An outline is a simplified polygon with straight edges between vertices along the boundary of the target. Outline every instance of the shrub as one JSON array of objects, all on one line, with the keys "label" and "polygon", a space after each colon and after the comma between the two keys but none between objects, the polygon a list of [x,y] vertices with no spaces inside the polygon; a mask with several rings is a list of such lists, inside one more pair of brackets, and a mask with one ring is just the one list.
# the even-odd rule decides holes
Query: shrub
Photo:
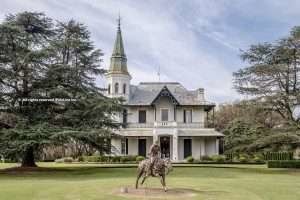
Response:
[{"label": "shrub", "polygon": [[210,156],[204,155],[205,156],[201,156],[201,161],[212,161],[212,158]]},{"label": "shrub", "polygon": [[4,163],[12,163],[19,162],[11,159],[4,159],[3,161],[2,159],[2,163],[4,160]]},{"label": "shrub", "polygon": [[145,157],[141,156],[137,156],[136,159],[137,162],[141,161],[145,159]]},{"label": "shrub", "polygon": [[255,154],[257,155],[254,155],[253,160],[254,162],[259,163],[263,162],[264,160],[263,155],[259,154]]},{"label": "shrub", "polygon": [[84,157],[83,156],[79,156],[78,158],[78,162],[84,162]]},{"label": "shrub", "polygon": [[120,162],[124,163],[129,161],[128,156],[123,156],[120,158]]},{"label": "shrub", "polygon": [[127,157],[129,162],[130,161],[136,161],[136,158],[139,156],[133,155],[129,155]]},{"label": "shrub", "polygon": [[101,160],[101,156],[84,156],[84,161],[89,162],[100,162]]},{"label": "shrub", "polygon": [[63,161],[64,163],[63,158],[59,158],[61,159],[57,159],[56,158],[55,163],[63,163]]},{"label": "shrub", "polygon": [[272,161],[268,161],[268,168],[300,168],[300,160],[274,160]]},{"label": "shrub", "polygon": [[193,163],[194,162],[194,158],[192,156],[188,156],[186,159],[187,162],[189,163]]},{"label": "shrub", "polygon": [[247,156],[245,155],[240,155],[239,158],[239,162],[244,163],[248,162],[249,160]]},{"label": "shrub", "polygon": [[115,156],[111,158],[111,161],[114,162],[120,162],[121,158],[121,156]]},{"label": "shrub", "polygon": [[211,159],[215,162],[221,163],[225,162],[225,156],[221,155],[215,155],[211,156]]},{"label": "shrub", "polygon": [[65,158],[56,159],[55,162],[58,163],[72,163],[73,162],[73,158],[71,157],[63,157]]},{"label": "shrub", "polygon": [[[129,155],[127,156],[98,156],[92,155],[94,156],[82,156],[78,157],[78,161],[81,162],[95,162],[112,163],[110,162],[116,163],[123,162],[121,163],[130,162],[136,162],[138,156]],[[144,156],[143,159],[145,159]],[[141,159],[140,157],[139,159]]]},{"label": "shrub", "polygon": [[234,159],[234,154],[232,153],[226,153],[225,156],[225,160],[228,161],[233,161]]},{"label": "shrub", "polygon": [[109,162],[109,157],[105,156],[99,156],[98,162]]},{"label": "shrub", "polygon": [[63,157],[63,162],[68,163],[72,163],[73,162],[73,158],[71,157],[65,157],[64,159]]}]

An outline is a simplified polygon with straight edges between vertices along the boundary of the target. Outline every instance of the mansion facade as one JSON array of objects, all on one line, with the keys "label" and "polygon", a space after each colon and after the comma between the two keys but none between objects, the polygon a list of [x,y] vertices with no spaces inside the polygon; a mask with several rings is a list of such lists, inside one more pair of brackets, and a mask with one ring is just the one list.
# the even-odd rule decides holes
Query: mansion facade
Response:
[{"label": "mansion facade", "polygon": [[220,148],[219,140],[224,136],[212,128],[207,128],[207,122],[206,117],[209,111],[213,111],[215,104],[205,100],[203,87],[196,90],[188,90],[178,82],[142,82],[138,85],[131,85],[131,76],[127,67],[127,60],[122,39],[120,24],[119,22],[116,38],[108,72],[106,74],[107,87],[106,96],[111,97],[122,97],[125,99],[124,106],[126,108],[123,113],[118,113],[117,120],[125,125],[115,133],[120,136],[111,139],[112,153],[118,155],[140,155],[146,157],[153,142],[158,141],[161,148],[161,153],[162,157],[168,157],[175,161],[184,160],[187,156],[192,156],[196,159],[200,159],[202,156],[219,154]]}]

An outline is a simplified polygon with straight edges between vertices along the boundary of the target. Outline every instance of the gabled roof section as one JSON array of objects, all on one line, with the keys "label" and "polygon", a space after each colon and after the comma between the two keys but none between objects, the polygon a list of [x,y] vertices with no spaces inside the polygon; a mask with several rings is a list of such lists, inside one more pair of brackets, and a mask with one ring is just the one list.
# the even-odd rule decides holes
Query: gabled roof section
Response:
[{"label": "gabled roof section", "polygon": [[152,106],[157,100],[158,100],[162,97],[166,97],[170,98],[173,104],[175,105],[179,105],[179,103],[176,98],[175,98],[167,87],[166,85],[165,85],[158,94],[153,100],[151,103]]},{"label": "gabled roof section", "polygon": [[149,105],[150,106],[160,93],[164,87],[168,87],[167,88],[174,98],[179,103],[177,104],[183,106],[186,105],[196,106],[215,107],[215,103],[207,102],[204,97],[204,91],[202,88],[195,90],[188,90],[179,83],[177,82],[143,82],[138,85],[130,85],[130,97],[128,103],[129,106],[145,106]]}]

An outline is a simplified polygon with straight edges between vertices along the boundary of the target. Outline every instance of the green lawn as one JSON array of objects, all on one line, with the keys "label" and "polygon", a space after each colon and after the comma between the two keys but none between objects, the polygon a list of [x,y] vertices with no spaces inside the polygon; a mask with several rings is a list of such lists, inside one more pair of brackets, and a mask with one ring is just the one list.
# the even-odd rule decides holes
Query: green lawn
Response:
[{"label": "green lawn", "polygon": [[[0,171],[0,200],[79,200],[124,199],[124,197],[115,196],[112,191],[124,186],[133,186],[135,181],[136,172],[136,168],[116,168],[100,167],[96,164],[85,165],[77,164],[70,164],[40,163],[39,165],[45,167],[49,167],[54,170],[35,172],[8,172]],[[190,188],[196,190],[196,195],[190,199],[217,200],[300,200],[300,170],[268,169],[263,165],[223,165],[209,166],[208,165],[197,167],[175,167],[173,172],[167,178],[167,183],[170,188]],[[146,183],[146,187],[160,187],[159,179],[151,178]],[[1,169],[17,165],[15,164],[0,164]],[[142,199],[151,199],[148,195]],[[231,168],[223,168],[227,166]]]}]

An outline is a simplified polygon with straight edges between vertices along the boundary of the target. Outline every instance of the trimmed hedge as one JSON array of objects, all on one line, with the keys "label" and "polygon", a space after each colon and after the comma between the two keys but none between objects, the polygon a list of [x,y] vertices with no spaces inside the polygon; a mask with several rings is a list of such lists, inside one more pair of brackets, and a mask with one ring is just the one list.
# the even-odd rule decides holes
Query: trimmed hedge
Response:
[{"label": "trimmed hedge", "polygon": [[[119,163],[136,162],[138,156],[127,155],[129,156],[82,156],[78,158],[78,161],[81,162],[91,162],[108,163]],[[138,158],[141,159],[141,158],[142,157]],[[144,157],[143,158],[144,160]]]},{"label": "trimmed hedge", "polygon": [[188,156],[186,159],[187,162],[189,163],[193,163],[195,160],[192,156]]},{"label": "trimmed hedge", "polygon": [[64,158],[56,159],[55,162],[58,163],[72,163],[74,161],[72,157],[62,157]]},{"label": "trimmed hedge", "polygon": [[226,156],[220,155],[214,155],[212,156],[211,157],[212,161],[219,163],[224,163],[226,158],[224,157]]},{"label": "trimmed hedge", "polygon": [[139,162],[146,159],[144,158],[146,157],[141,156],[137,156],[136,159],[137,162]]},{"label": "trimmed hedge", "polygon": [[268,168],[300,168],[300,160],[271,160],[273,161],[268,161]]},{"label": "trimmed hedge", "polygon": [[264,159],[267,160],[293,160],[293,152],[268,152],[264,154]]}]

